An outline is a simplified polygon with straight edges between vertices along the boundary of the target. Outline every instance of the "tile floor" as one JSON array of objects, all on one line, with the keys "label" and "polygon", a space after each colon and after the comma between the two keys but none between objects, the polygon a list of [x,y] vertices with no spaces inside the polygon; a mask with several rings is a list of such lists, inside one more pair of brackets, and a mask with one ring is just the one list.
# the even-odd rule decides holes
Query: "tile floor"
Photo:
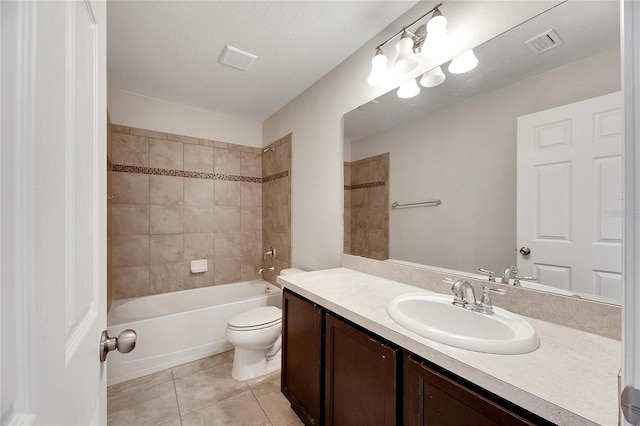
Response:
[{"label": "tile floor", "polygon": [[109,387],[107,391],[108,407],[108,424],[112,426],[123,425],[154,425],[177,426],[206,425],[262,425],[285,426],[302,424],[280,391],[280,372],[247,381],[236,381],[231,377],[232,351],[220,354],[182,365],[153,374]]}]

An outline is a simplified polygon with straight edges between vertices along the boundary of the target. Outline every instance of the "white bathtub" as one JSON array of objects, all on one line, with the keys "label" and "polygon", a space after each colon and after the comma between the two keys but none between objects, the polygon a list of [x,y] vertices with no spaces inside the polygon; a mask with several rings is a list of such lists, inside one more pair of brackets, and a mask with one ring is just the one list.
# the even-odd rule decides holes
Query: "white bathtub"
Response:
[{"label": "white bathtub", "polygon": [[237,314],[255,307],[266,306],[274,306],[281,307],[281,289],[261,279],[245,282],[207,287],[136,298],[113,301],[108,314],[108,334],[115,337],[122,331],[129,328],[134,329],[138,335],[135,349],[126,355],[112,350],[107,357],[107,384],[112,385],[159,371],[168,368],[229,350],[234,347],[225,338],[225,331],[228,319]]}]

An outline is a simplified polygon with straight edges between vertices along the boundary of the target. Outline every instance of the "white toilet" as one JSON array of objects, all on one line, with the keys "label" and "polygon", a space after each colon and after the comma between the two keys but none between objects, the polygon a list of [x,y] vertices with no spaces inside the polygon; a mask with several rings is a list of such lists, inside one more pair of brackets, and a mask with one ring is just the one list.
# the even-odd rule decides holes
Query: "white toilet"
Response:
[{"label": "white toilet", "polygon": [[[226,339],[235,346],[232,370],[232,377],[237,380],[246,380],[260,376],[279,370],[281,366],[282,324],[282,310],[273,306],[267,306],[252,309],[234,316],[228,322],[226,330]],[[281,271],[281,275],[303,272],[295,269],[286,269]]]}]

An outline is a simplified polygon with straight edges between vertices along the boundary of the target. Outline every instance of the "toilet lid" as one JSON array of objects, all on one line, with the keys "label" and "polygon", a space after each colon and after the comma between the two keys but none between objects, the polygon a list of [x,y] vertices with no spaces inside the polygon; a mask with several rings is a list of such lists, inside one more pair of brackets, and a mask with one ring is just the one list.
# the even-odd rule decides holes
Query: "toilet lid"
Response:
[{"label": "toilet lid", "polygon": [[228,321],[228,325],[235,328],[243,328],[254,327],[263,325],[264,326],[270,325],[278,322],[282,320],[282,310],[273,306],[268,306],[266,307],[261,307],[252,309],[234,316]]}]

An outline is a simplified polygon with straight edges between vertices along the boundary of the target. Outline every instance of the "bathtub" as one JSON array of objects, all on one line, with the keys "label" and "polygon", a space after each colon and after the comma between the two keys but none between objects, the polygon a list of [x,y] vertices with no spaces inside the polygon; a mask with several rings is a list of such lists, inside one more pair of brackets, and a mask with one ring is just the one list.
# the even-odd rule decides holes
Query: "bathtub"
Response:
[{"label": "bathtub", "polygon": [[174,292],[137,298],[117,300],[112,302],[107,319],[109,336],[117,336],[122,331],[129,328],[134,329],[138,335],[135,349],[126,355],[112,350],[107,357],[107,382],[108,386],[166,369],[178,365],[232,349],[233,347],[225,338],[225,331],[228,319],[237,314],[252,308],[263,306],[274,306],[281,307],[282,290],[263,280],[250,281]]}]

